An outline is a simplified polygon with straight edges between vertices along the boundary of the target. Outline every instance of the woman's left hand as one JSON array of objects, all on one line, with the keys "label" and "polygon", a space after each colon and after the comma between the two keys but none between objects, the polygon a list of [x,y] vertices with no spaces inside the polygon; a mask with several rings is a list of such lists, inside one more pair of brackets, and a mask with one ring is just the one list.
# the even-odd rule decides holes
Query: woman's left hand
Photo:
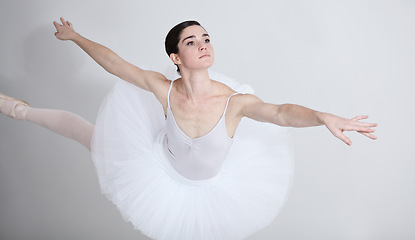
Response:
[{"label": "woman's left hand", "polygon": [[356,131],[371,139],[377,139],[377,137],[371,133],[376,131],[372,128],[377,126],[377,123],[371,123],[359,122],[360,120],[369,118],[366,116],[357,116],[351,119],[344,118],[334,115],[325,113],[323,118],[323,122],[333,135],[340,139],[344,142],[350,146],[352,143],[350,139],[344,135],[343,131]]},{"label": "woman's left hand", "polygon": [[62,24],[60,24],[55,21],[53,23],[56,29],[55,35],[57,39],[64,40],[72,40],[78,34],[74,31],[73,26],[69,21],[65,21],[62,17],[60,19]]}]

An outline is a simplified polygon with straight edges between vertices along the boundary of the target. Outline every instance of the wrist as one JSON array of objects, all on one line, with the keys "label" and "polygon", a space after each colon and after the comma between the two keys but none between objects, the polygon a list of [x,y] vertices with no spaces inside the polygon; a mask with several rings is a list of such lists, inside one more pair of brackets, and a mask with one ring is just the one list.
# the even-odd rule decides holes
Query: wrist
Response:
[{"label": "wrist", "polygon": [[82,38],[82,37],[79,33],[75,32],[74,31],[72,35],[68,40],[72,41],[76,43],[80,41]]},{"label": "wrist", "polygon": [[329,113],[321,112],[316,112],[317,119],[318,123],[322,125],[326,125],[327,121],[327,119],[328,119],[330,115]]}]

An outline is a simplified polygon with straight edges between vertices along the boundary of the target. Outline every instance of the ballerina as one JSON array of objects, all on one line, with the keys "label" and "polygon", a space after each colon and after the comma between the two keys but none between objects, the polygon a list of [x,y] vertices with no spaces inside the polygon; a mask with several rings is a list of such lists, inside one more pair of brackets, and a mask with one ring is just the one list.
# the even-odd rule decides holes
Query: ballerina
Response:
[{"label": "ballerina", "polygon": [[95,126],[75,114],[59,110],[31,108],[28,103],[0,94],[0,112],[17,119],[29,121],[47,128],[66,137],[76,140],[91,151],[102,191],[118,208],[126,221],[131,222],[135,228],[154,239],[242,239],[264,227],[272,221],[283,205],[288,195],[292,174],[292,155],[284,127],[308,127],[324,125],[333,135],[351,146],[351,140],[344,135],[343,131],[356,131],[371,139],[377,139],[373,134],[376,123],[359,122],[369,116],[359,116],[349,119],[292,104],[278,105],[264,102],[250,92],[248,87],[218,75],[213,80],[207,70],[214,64],[214,52],[208,32],[196,21],[187,21],[174,26],[167,35],[165,43],[166,52],[176,66],[179,74],[176,79],[168,79],[165,74],[140,68],[127,62],[109,49],[85,38],[75,31],[71,23],[61,18],[61,23],[54,22],[57,39],[73,41],[107,71],[121,79],[103,102]]}]

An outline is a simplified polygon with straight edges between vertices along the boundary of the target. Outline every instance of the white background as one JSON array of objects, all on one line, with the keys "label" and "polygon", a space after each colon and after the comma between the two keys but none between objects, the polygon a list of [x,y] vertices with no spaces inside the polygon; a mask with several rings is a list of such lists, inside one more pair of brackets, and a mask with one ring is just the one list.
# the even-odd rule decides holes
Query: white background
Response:
[{"label": "white background", "polygon": [[[183,0],[169,1],[37,0],[0,0],[0,92],[27,100],[35,107],[57,108],[75,112],[93,123],[102,99],[117,79],[104,71],[73,43],[55,40],[52,22],[62,16],[70,20],[79,33],[112,49],[133,64],[170,65],[170,60],[164,52],[164,38],[170,28],[182,21],[192,19],[200,21],[210,34],[215,48],[216,60],[213,70],[251,85],[265,101],[275,103],[294,103],[347,117],[363,114],[371,115],[368,121],[378,122],[377,134],[380,139],[373,141],[357,133],[347,133],[354,143],[350,148],[334,137],[323,127],[293,129],[296,158],[296,166],[292,193],[283,211],[272,224],[248,239],[415,239],[415,146],[414,142],[415,98],[414,92],[415,62],[415,1],[255,1],[221,0],[201,1]],[[0,115],[0,238],[25,240],[66,239],[148,239],[124,222],[114,206],[101,195],[89,152],[77,143],[29,123],[13,120]]]}]

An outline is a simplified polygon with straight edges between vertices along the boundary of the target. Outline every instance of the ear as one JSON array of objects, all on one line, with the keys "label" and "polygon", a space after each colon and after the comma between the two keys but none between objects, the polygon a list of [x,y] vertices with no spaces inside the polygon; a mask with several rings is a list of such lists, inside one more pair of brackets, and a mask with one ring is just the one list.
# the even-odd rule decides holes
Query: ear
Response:
[{"label": "ear", "polygon": [[170,55],[170,59],[172,60],[174,64],[178,65],[181,64],[181,61],[178,55],[179,54],[171,53]]}]

